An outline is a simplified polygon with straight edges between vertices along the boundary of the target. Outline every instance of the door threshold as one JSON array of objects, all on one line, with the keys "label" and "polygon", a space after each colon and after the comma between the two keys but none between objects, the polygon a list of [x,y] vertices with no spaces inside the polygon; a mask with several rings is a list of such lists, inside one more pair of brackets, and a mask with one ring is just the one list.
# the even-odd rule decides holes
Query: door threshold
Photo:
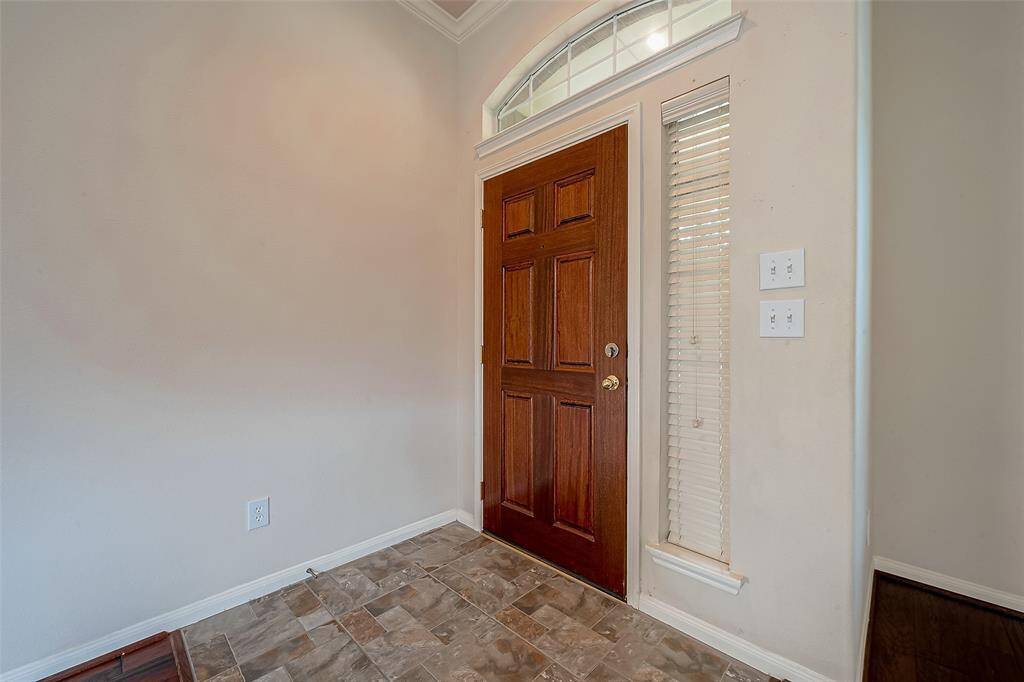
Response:
[{"label": "door threshold", "polygon": [[627,603],[623,596],[617,594],[603,587],[591,582],[585,578],[545,559],[505,539],[495,535],[487,530],[482,530],[481,534],[493,541],[515,552],[525,556],[553,570],[560,575],[573,581],[595,590],[623,604]]}]

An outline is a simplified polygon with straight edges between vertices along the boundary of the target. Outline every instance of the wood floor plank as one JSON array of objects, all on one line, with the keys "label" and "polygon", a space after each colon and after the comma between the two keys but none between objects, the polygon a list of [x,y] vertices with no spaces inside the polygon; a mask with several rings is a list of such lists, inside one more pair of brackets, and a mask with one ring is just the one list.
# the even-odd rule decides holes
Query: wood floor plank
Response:
[{"label": "wood floor plank", "polygon": [[865,679],[871,682],[899,681],[904,682],[1003,682],[1007,680],[1024,680],[1024,614],[887,574],[876,572],[866,655]]},{"label": "wood floor plank", "polygon": [[145,639],[118,650],[99,657],[47,678],[42,682],[192,682],[193,678],[179,631],[169,634],[165,632]]}]

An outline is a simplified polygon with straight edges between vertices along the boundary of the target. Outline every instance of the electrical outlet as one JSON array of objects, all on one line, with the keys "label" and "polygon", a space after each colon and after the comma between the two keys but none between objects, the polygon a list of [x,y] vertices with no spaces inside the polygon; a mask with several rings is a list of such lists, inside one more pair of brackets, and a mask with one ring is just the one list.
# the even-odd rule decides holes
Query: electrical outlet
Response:
[{"label": "electrical outlet", "polygon": [[760,302],[760,337],[765,338],[781,337],[786,338],[804,338],[804,299],[795,299],[793,300],[773,300]]},{"label": "electrical outlet", "polygon": [[251,531],[269,525],[269,496],[261,499],[248,502],[248,530]]},{"label": "electrical outlet", "polygon": [[805,286],[804,261],[804,249],[792,250],[760,254],[760,290],[767,290]]}]

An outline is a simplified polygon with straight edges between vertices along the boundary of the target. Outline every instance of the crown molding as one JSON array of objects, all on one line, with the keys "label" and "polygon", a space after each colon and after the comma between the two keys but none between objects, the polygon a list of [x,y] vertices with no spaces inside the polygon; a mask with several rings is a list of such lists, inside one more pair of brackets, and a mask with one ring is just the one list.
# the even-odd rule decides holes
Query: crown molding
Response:
[{"label": "crown molding", "polygon": [[503,7],[511,0],[479,0],[457,19],[454,18],[431,0],[396,0],[398,4],[457,44],[463,42],[467,37],[487,23]]}]

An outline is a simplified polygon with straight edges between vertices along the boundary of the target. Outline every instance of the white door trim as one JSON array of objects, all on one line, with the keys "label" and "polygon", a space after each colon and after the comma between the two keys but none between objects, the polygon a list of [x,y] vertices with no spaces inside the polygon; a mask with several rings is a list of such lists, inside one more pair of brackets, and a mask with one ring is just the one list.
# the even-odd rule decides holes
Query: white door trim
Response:
[{"label": "white door trim", "polygon": [[[483,205],[483,184],[485,180],[598,135],[624,123],[628,126],[627,249],[627,372],[627,574],[626,595],[628,604],[635,606],[639,603],[641,538],[640,533],[641,475],[641,384],[640,357],[642,325],[642,275],[641,268],[643,212],[642,199],[643,179],[641,106],[639,102],[624,109],[587,124],[575,130],[540,144],[478,171],[475,178],[475,215],[479,221]],[[478,354],[483,342],[483,235],[478,223],[475,227],[474,343],[475,371],[474,427],[474,491],[479,489],[483,470],[483,368]],[[476,527],[482,527],[482,501],[477,499],[474,511]]]}]

